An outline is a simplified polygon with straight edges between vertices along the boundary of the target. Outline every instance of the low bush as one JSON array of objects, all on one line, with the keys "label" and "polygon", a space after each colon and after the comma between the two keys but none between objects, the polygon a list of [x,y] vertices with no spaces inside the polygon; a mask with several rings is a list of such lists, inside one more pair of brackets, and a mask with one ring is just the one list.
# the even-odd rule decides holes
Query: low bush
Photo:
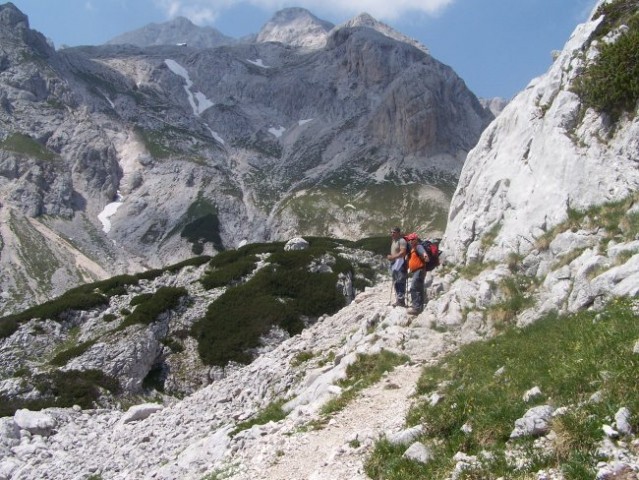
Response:
[{"label": "low bush", "polygon": [[628,26],[629,30],[612,43],[600,42],[600,54],[593,63],[588,66],[577,80],[573,88],[576,93],[580,96],[587,107],[591,107],[598,111],[608,113],[615,122],[625,111],[634,116],[639,98],[639,9],[635,0],[617,0],[600,6],[597,15],[605,15],[605,19],[597,32],[599,39],[615,28],[623,24]]},{"label": "low bush", "polygon": [[51,364],[55,366],[62,366],[67,365],[68,361],[81,355],[97,342],[97,340],[91,340],[82,343],[74,347],[65,350],[59,353],[53,357],[50,361]]},{"label": "low bush", "polygon": [[[276,326],[286,330],[291,336],[298,333],[305,327],[301,317],[317,317],[323,314],[333,313],[345,305],[345,297],[336,289],[338,273],[353,270],[351,264],[339,256],[336,249],[341,244],[333,239],[309,238],[310,249],[298,251],[284,251],[282,244],[250,245],[237,250],[224,252],[213,258],[210,264],[212,269],[201,281],[207,287],[228,285],[231,281],[234,287],[228,289],[210,305],[205,316],[193,325],[192,334],[198,341],[198,351],[204,363],[223,366],[230,361],[245,363],[252,361],[250,350],[258,346],[260,338]],[[245,283],[239,284],[239,280],[255,269],[256,254],[269,253],[266,265]],[[310,273],[309,266],[320,259],[330,257],[332,273]]]},{"label": "low bush", "polygon": [[37,399],[9,399],[0,395],[0,416],[12,416],[19,409],[39,410],[54,407],[66,408],[78,405],[84,409],[95,408],[104,391],[116,395],[122,391],[118,381],[97,370],[85,370],[83,371],[57,371],[44,375],[39,375],[33,379],[36,388],[40,393],[41,397]]},{"label": "low bush", "polygon": [[144,295],[144,299],[140,302],[132,313],[128,315],[118,328],[118,331],[135,324],[141,324],[148,325],[154,322],[161,314],[178,306],[182,297],[188,294],[187,290],[182,287],[160,287],[155,293],[150,296]]}]

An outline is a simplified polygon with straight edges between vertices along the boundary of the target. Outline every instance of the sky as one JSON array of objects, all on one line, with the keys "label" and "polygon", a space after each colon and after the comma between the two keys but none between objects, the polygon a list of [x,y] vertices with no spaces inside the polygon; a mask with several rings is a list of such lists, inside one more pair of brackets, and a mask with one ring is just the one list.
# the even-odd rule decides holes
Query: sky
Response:
[{"label": "sky", "polygon": [[280,9],[293,6],[306,8],[319,18],[338,25],[360,13],[365,12],[425,45],[436,59],[452,67],[478,97],[486,98],[499,97],[509,99],[525,88],[532,79],[546,72],[552,62],[552,52],[563,48],[577,24],[588,19],[598,0],[289,0],[12,0],[13,4],[29,17],[30,27],[39,31],[54,42],[55,46],[99,45],[120,34],[140,28],[151,23],[162,23],[178,16],[188,17],[196,25],[214,27],[225,35],[237,38],[256,32]]}]

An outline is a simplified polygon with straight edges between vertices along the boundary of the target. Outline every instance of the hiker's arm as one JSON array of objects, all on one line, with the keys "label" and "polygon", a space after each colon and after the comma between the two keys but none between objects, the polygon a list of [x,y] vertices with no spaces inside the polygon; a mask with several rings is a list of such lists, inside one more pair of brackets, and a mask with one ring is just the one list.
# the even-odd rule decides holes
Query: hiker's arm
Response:
[{"label": "hiker's arm", "polygon": [[406,249],[401,247],[399,253],[395,255],[389,254],[387,255],[387,259],[390,260],[395,260],[399,258],[403,258],[406,254]]}]

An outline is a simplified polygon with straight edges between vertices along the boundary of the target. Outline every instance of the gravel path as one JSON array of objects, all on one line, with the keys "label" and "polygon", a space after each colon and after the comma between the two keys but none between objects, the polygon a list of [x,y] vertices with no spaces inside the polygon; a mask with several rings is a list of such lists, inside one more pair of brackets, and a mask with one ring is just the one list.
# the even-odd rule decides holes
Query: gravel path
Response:
[{"label": "gravel path", "polygon": [[[255,465],[242,475],[242,479],[281,480],[336,480],[340,479],[363,480],[370,478],[364,473],[364,463],[376,440],[385,433],[402,430],[413,392],[421,371],[421,366],[408,364],[399,367],[385,376],[380,382],[364,390],[344,409],[335,414],[325,427],[306,432],[291,433],[285,428],[281,429],[275,442],[278,446],[270,459],[259,467]],[[273,444],[273,437],[269,443]]]}]

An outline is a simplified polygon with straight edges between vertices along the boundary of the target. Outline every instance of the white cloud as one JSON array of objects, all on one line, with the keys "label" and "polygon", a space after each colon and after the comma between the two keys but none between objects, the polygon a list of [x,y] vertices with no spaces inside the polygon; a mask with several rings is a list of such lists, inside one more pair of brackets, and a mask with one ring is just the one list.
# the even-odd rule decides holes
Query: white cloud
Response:
[{"label": "white cloud", "polygon": [[213,23],[220,13],[229,8],[243,4],[249,4],[267,10],[278,10],[283,8],[295,6],[305,8],[314,13],[331,11],[334,15],[343,14],[346,18],[365,12],[380,20],[393,20],[411,12],[420,12],[434,16],[456,0],[397,0],[390,2],[386,0],[353,0],[346,2],[342,0],[154,0],[157,6],[164,11],[167,17],[185,16],[196,24]]}]

